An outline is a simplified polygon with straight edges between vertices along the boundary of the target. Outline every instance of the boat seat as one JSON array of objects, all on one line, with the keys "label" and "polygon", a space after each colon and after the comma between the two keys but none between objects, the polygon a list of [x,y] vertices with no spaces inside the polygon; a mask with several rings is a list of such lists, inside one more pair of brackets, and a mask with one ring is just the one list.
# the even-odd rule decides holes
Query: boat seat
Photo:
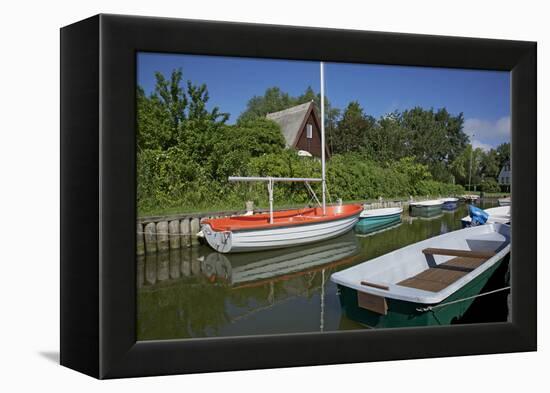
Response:
[{"label": "boat seat", "polygon": [[432,255],[440,255],[460,257],[467,257],[472,258],[487,259],[495,255],[497,253],[494,251],[480,251],[464,250],[454,249],[432,248],[427,248],[421,251],[425,254]]},{"label": "boat seat", "polygon": [[488,259],[482,259],[478,257],[457,257],[425,270],[414,276],[397,283],[397,285],[434,292],[439,292],[459,279],[483,264]]}]

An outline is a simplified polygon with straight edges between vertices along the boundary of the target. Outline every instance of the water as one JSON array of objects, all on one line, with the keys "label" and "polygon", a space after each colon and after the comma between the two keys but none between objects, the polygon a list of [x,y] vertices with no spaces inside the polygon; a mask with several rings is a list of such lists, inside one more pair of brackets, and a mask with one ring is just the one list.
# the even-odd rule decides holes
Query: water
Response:
[{"label": "water", "polygon": [[[366,328],[349,319],[341,312],[336,285],[329,280],[332,273],[418,241],[461,228],[460,219],[468,214],[466,206],[461,204],[455,212],[443,212],[440,216],[428,219],[410,217],[404,212],[402,223],[395,227],[370,236],[358,236],[352,231],[335,239],[308,246],[273,251],[238,254],[219,254],[205,246],[140,257],[137,265],[138,293],[138,340],[150,340],[311,332],[362,329]],[[464,317],[462,323],[506,320],[506,293],[479,298]],[[488,201],[481,204],[483,208],[493,207],[497,203]]]}]

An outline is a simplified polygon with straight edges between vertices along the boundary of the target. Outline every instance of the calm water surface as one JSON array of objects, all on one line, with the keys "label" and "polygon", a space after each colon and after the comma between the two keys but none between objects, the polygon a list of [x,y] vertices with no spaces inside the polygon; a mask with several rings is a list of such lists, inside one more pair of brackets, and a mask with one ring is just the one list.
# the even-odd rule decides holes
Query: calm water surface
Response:
[{"label": "calm water surface", "polygon": [[[359,236],[352,231],[335,239],[308,246],[273,251],[238,254],[220,254],[203,245],[198,247],[139,257],[137,273],[138,287],[138,340],[148,340],[329,331],[359,329],[365,328],[347,317],[341,312],[336,285],[328,278],[333,273],[418,241],[461,228],[460,219],[467,214],[467,207],[463,204],[454,212],[445,212],[440,216],[428,219],[410,217],[404,212],[401,224],[391,229],[369,236]],[[486,296],[489,300],[474,303],[464,322],[484,322],[490,320],[506,320],[506,294],[498,296]],[[486,201],[480,206],[486,208],[496,206],[496,202]]]}]

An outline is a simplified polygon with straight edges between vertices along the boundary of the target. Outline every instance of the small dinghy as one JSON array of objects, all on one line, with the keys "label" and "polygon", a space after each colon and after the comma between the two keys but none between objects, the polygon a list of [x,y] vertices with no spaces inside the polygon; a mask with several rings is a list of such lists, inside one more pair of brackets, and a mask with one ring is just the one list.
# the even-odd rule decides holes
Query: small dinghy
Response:
[{"label": "small dinghy", "polygon": [[463,315],[491,277],[503,262],[509,258],[510,246],[510,226],[496,223],[454,231],[413,244],[333,274],[330,279],[338,285],[341,306],[348,317],[370,327],[394,327],[440,325],[449,324]]},{"label": "small dinghy", "polygon": [[442,210],[449,211],[453,211],[457,209],[458,205],[458,198],[448,197],[450,198],[443,198],[442,201],[443,201]]},{"label": "small dinghy", "polygon": [[[487,215],[486,220],[482,223],[496,223],[509,224],[511,221],[510,206],[503,206],[499,207],[491,208],[483,210]],[[461,220],[462,227],[464,228],[468,227],[472,225],[472,211],[477,212],[474,209],[482,210],[481,209],[470,206],[470,215],[463,217]],[[480,224],[478,221],[476,224]]]},{"label": "small dinghy", "polygon": [[369,234],[395,225],[401,221],[401,216],[403,209],[399,207],[393,208],[383,208],[379,209],[363,210],[359,216],[359,221],[355,227],[356,232],[362,234]]},{"label": "small dinghy", "polygon": [[429,200],[427,201],[415,202],[411,202],[409,206],[410,214],[413,216],[422,216],[426,217],[433,216],[440,214],[442,210],[443,202],[442,200]]},{"label": "small dinghy", "polygon": [[480,198],[478,195],[474,194],[465,194],[460,197],[460,199],[463,201],[469,203],[474,203]]}]

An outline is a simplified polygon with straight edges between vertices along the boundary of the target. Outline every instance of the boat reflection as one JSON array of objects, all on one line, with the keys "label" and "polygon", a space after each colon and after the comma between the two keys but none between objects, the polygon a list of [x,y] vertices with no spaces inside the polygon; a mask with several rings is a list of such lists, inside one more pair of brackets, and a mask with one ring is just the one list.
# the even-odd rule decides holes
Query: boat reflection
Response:
[{"label": "boat reflection", "polygon": [[153,286],[168,280],[193,279],[214,284],[221,284],[233,287],[238,287],[254,283],[260,285],[270,280],[303,274],[334,264],[339,265],[353,262],[355,256],[358,252],[358,242],[352,231],[337,238],[306,246],[266,251],[258,253],[221,254],[204,247],[192,249],[172,250],[170,252],[147,255],[138,259],[138,287]]},{"label": "boat reflection", "polygon": [[233,286],[239,286],[253,282],[263,281],[300,272],[306,272],[336,262],[345,263],[346,261],[351,262],[349,258],[356,254],[358,246],[357,241],[354,236],[347,235],[336,239],[301,248],[271,251],[265,252],[260,255],[244,254],[222,254],[215,252],[208,254],[202,262],[204,266],[204,273],[213,281],[224,281]]},{"label": "boat reflection", "polygon": [[[156,339],[160,337],[175,337],[179,338],[255,334],[259,328],[258,323],[269,315],[277,315],[277,318],[268,318],[270,324],[262,327],[268,331],[288,333],[305,331],[324,331],[327,320],[332,328],[337,327],[338,308],[328,317],[325,312],[325,302],[330,275],[339,268],[358,262],[359,254],[358,240],[352,231],[340,237],[308,246],[256,253],[230,254],[223,255],[203,246],[146,256],[138,260],[137,272],[138,286],[138,333],[141,340]],[[316,305],[314,312],[296,313],[296,303],[301,304],[302,300]],[[299,328],[287,322],[288,315],[293,315],[293,321],[299,321]]]}]

